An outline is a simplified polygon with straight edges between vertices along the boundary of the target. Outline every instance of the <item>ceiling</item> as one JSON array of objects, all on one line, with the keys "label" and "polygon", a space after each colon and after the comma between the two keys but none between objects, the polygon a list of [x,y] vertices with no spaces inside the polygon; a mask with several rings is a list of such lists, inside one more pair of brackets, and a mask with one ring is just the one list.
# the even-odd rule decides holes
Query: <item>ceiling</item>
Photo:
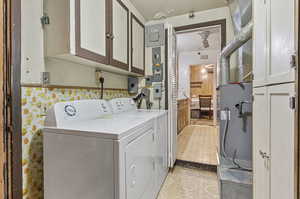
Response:
[{"label": "ceiling", "polygon": [[196,12],[210,9],[222,7],[227,5],[226,0],[130,0],[140,12],[147,20],[152,20],[156,14],[161,12],[166,14],[167,16],[168,17],[186,14],[192,11]]},{"label": "ceiling", "polygon": [[[209,28],[203,28],[196,31],[178,34],[177,35],[177,48],[179,52],[189,52],[193,51],[210,50],[220,50],[221,48],[221,44],[220,27],[213,27]],[[205,33],[209,33],[208,35],[206,34],[209,47],[205,47],[204,43],[203,42],[203,35],[205,35]]]}]

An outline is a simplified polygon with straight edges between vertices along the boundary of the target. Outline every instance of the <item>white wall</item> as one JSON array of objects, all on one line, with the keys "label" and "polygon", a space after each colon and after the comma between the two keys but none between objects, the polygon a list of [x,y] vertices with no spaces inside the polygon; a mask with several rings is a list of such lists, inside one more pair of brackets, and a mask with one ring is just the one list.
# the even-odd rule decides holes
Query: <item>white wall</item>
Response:
[{"label": "white wall", "polygon": [[21,21],[22,19],[21,28],[21,52],[22,50],[21,57],[22,55],[21,64],[21,83],[40,83],[41,76],[40,75],[45,69],[44,57],[43,36],[43,31],[40,19],[43,14],[42,8],[43,6],[42,0],[38,1],[34,0],[28,0],[24,1],[21,1],[22,10],[21,15]]},{"label": "white wall", "polygon": [[[46,71],[50,73],[50,80],[51,84],[55,85],[74,86],[80,86],[93,87],[100,86],[96,80],[95,72],[96,68],[82,65],[75,63],[65,61],[56,59],[46,59],[45,64],[46,62]],[[115,74],[107,72],[102,72],[103,77],[105,78],[104,87],[107,88],[118,88],[127,89],[128,85],[127,80],[128,82],[127,76]]]},{"label": "white wall", "polygon": [[200,57],[198,54],[199,51],[189,52],[183,52],[179,53],[178,60],[178,99],[184,99],[188,97],[189,99],[190,95],[190,66],[193,65],[198,65],[215,64],[216,66],[216,62],[218,59],[219,55],[219,51],[215,50],[210,50],[206,51],[201,51],[202,54],[207,54],[209,58],[210,59],[204,60],[200,59]]},{"label": "white wall", "polygon": [[[43,14],[43,0],[35,1],[37,0],[27,0],[22,2],[22,54],[21,73],[21,84],[37,84],[41,83],[41,73],[46,71],[50,72],[50,80],[51,84],[73,86],[82,86],[93,87],[97,86],[94,72],[95,68],[64,61],[60,60],[45,60],[44,55],[44,46],[43,29],[40,20]],[[127,88],[127,75],[118,75],[104,71],[103,75],[105,79],[105,88]],[[143,22],[146,22],[144,18],[131,3],[129,0],[123,0],[124,4]]]},{"label": "white wall", "polygon": [[[159,23],[169,23],[175,27],[188,25],[200,23],[217,20],[226,19],[226,40],[228,44],[234,37],[234,30],[232,22],[232,20],[230,12],[229,7],[223,7],[221,8],[211,9],[209,10],[197,12],[196,11],[195,16],[193,19],[189,19],[189,18],[187,14],[178,16],[171,17],[164,20],[156,21],[148,21],[147,25]],[[237,57],[236,52],[231,58],[231,79],[236,81],[237,77]]]}]

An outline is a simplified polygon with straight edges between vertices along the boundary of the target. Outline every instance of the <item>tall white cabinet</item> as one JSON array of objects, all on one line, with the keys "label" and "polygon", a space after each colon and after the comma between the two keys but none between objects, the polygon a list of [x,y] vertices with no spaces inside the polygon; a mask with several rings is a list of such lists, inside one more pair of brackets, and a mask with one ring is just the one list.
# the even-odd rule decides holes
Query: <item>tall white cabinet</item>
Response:
[{"label": "tall white cabinet", "polygon": [[254,0],[254,49],[253,53],[254,57],[253,67],[254,81],[253,98],[254,96],[253,109],[253,156],[254,182],[253,186],[254,194],[254,199],[281,199],[283,198],[296,199],[296,195],[295,176],[296,172],[295,125],[295,71],[296,65],[295,58],[296,46],[295,5],[295,0]]}]

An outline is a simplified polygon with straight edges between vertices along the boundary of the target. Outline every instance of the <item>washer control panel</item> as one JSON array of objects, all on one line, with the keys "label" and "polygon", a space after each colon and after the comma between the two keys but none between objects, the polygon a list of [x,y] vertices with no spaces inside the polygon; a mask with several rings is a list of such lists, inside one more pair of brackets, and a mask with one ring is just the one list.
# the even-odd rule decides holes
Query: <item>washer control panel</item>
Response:
[{"label": "washer control panel", "polygon": [[108,102],[109,101],[101,100],[80,100],[78,101],[62,102],[55,104],[51,110],[48,112],[53,114],[48,114],[46,120],[52,122],[51,124],[56,124],[57,127],[62,127],[67,124],[69,124],[72,122],[79,121],[83,121],[87,120],[100,118],[106,115],[108,115],[112,114],[112,110]]},{"label": "washer control panel", "polygon": [[135,102],[130,98],[115,98],[117,99],[112,99],[110,102],[110,103],[113,113],[119,113],[132,110],[136,110],[137,108]]}]

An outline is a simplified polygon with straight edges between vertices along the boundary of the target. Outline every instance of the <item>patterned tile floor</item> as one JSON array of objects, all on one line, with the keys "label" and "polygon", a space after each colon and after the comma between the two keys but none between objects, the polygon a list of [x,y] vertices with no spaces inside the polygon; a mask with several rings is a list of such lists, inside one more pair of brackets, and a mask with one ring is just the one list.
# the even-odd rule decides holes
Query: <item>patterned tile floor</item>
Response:
[{"label": "patterned tile floor", "polygon": [[172,172],[170,172],[163,186],[157,199],[219,199],[219,190],[218,185],[217,174],[214,172],[203,170],[196,168],[188,168],[180,166],[176,166]]}]

